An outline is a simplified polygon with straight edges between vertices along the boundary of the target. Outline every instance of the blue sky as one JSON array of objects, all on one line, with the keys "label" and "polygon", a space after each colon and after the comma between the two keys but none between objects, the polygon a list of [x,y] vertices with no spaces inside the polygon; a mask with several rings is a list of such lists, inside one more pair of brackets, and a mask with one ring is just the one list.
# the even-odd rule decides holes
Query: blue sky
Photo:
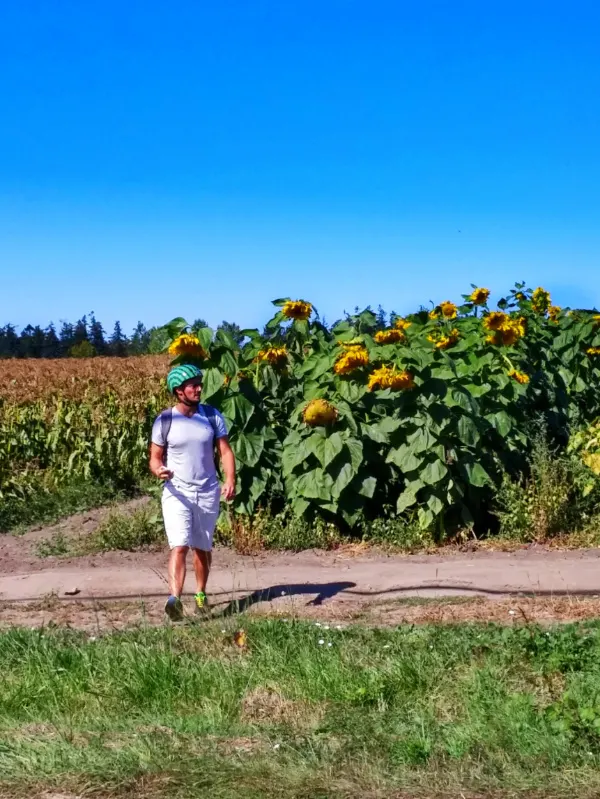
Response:
[{"label": "blue sky", "polygon": [[157,325],[177,315],[260,326],[271,314],[270,299],[288,295],[311,300],[328,319],[369,303],[404,313],[429,300],[458,299],[472,282],[490,287],[496,299],[519,278],[551,288],[555,302],[586,307],[600,304],[600,49],[597,45],[600,5],[592,2],[402,2],[398,0],[248,0],[156,2],[152,0],[80,0],[0,2],[0,324],[73,320],[91,309],[109,328],[117,317],[128,330],[140,319]]}]

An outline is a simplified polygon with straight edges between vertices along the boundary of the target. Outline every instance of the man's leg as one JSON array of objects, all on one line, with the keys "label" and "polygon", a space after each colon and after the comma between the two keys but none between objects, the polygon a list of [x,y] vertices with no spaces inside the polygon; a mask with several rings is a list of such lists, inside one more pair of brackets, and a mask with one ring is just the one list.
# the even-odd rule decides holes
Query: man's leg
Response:
[{"label": "man's leg", "polygon": [[196,579],[197,589],[197,593],[205,593],[212,560],[212,551],[205,551],[197,548],[193,548],[193,562]]},{"label": "man's leg", "polygon": [[192,542],[193,560],[197,586],[197,592],[195,598],[197,609],[203,612],[206,608],[206,587],[212,562],[212,554],[213,534],[219,510],[220,495],[218,489],[207,494],[201,493],[197,495],[193,516],[193,537]]},{"label": "man's leg", "polygon": [[170,595],[165,606],[165,612],[172,621],[180,621],[183,617],[183,606],[180,598],[183,591],[186,573],[186,557],[189,549],[192,526],[193,508],[188,498],[173,489],[165,489],[162,500],[163,517],[168,540],[171,552],[169,559],[168,578]]},{"label": "man's leg", "polygon": [[169,563],[169,588],[171,596],[180,598],[182,594],[186,575],[186,558],[188,550],[188,546],[176,546],[171,549]]}]

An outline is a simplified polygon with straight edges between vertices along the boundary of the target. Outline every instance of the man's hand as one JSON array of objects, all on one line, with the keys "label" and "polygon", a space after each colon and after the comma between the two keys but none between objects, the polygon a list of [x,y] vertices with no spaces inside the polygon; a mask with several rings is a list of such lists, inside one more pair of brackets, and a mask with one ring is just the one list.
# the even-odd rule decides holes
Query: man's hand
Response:
[{"label": "man's hand", "polygon": [[174,473],[170,470],[165,467],[166,466],[162,466],[154,472],[155,476],[159,479],[163,481],[172,480]]},{"label": "man's hand", "polygon": [[164,466],[164,448],[156,444],[152,443],[150,449],[150,460],[149,464],[150,472],[157,478],[162,481],[166,481],[172,479],[174,473]]},{"label": "man's hand", "polygon": [[221,436],[217,441],[217,446],[222,464],[225,477],[224,483],[222,487],[221,494],[225,501],[231,501],[235,495],[235,457],[228,440],[228,436]]},{"label": "man's hand", "polygon": [[226,481],[223,485],[221,491],[222,496],[225,501],[229,501],[233,499],[235,495],[235,483],[231,481]]}]

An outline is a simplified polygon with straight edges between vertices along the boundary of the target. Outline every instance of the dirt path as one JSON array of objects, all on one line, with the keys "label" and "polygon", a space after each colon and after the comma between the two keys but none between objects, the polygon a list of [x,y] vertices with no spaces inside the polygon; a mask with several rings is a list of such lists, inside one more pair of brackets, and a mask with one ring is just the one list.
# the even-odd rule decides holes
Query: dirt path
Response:
[{"label": "dirt path", "polygon": [[[268,553],[256,556],[240,556],[228,550],[216,549],[211,581],[211,596],[231,599],[262,590],[271,596],[283,594],[320,602],[344,599],[473,595],[502,597],[522,593],[544,596],[600,594],[600,553],[596,551],[526,551],[514,553],[474,553],[449,556],[389,556],[374,554],[350,556],[333,552],[310,551],[296,554]],[[0,572],[0,600],[32,601],[50,594],[64,595],[77,590],[78,599],[106,598],[123,599],[164,596],[166,588],[166,552],[137,554],[119,553],[46,564],[45,568],[18,568],[10,573]],[[190,592],[193,588],[191,578],[186,587]]]},{"label": "dirt path", "polygon": [[[210,588],[211,599],[218,612],[240,610],[346,617],[364,614],[367,606],[379,608],[378,616],[390,617],[390,602],[413,608],[426,608],[429,618],[434,607],[442,608],[440,618],[461,616],[473,617],[476,608],[488,607],[487,617],[506,614],[514,604],[513,597],[520,595],[519,606],[526,615],[562,618],[600,616],[600,550],[558,551],[536,547],[511,553],[497,552],[460,552],[449,555],[392,556],[371,551],[358,554],[342,550],[337,552],[269,553],[245,557],[225,549],[216,549]],[[60,619],[76,625],[87,613],[97,620],[98,610],[112,604],[112,613],[128,618],[140,614],[153,619],[161,616],[162,600],[166,593],[166,551],[140,554],[117,552],[71,559],[41,558],[37,553],[38,544],[60,530],[66,534],[79,534],[93,528],[107,511],[100,510],[72,518],[54,527],[41,528],[22,537],[4,536],[0,537],[0,622],[7,623]],[[191,578],[185,589],[193,591]],[[470,596],[475,602],[464,602]]]}]

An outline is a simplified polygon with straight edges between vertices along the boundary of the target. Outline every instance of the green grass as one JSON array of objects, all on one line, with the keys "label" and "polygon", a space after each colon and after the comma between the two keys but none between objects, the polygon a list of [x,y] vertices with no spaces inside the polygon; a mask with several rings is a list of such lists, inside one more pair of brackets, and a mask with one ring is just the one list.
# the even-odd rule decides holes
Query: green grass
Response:
[{"label": "green grass", "polygon": [[109,483],[105,484],[92,481],[76,481],[46,487],[41,481],[38,487],[25,497],[14,498],[6,497],[0,503],[0,533],[12,532],[18,534],[35,525],[50,524],[76,513],[85,511],[132,496],[136,492],[132,491],[126,492]]},{"label": "green grass", "polygon": [[106,517],[91,533],[78,536],[69,536],[59,529],[51,537],[41,540],[36,546],[36,551],[39,557],[75,557],[112,551],[127,551],[131,552],[154,549],[164,546],[166,539],[159,505],[154,501],[145,506],[125,512],[117,508],[110,511]]},{"label": "green grass", "polygon": [[128,513],[124,513],[116,509],[90,534],[80,539],[77,543],[77,554],[93,554],[103,552],[119,550],[124,551],[136,551],[164,546],[166,539],[160,508],[158,502],[153,502],[147,507],[138,508]]},{"label": "green grass", "polygon": [[232,642],[233,627],[221,622],[115,633],[96,638],[69,630],[12,630],[0,636],[0,795],[28,795],[43,789],[86,791],[102,796],[186,797],[206,794],[212,797],[346,797],[437,796],[484,795],[566,797],[598,796],[600,786],[600,623],[543,629],[482,626],[400,628],[395,630],[331,629],[297,621],[246,621],[249,648],[240,651]]}]

